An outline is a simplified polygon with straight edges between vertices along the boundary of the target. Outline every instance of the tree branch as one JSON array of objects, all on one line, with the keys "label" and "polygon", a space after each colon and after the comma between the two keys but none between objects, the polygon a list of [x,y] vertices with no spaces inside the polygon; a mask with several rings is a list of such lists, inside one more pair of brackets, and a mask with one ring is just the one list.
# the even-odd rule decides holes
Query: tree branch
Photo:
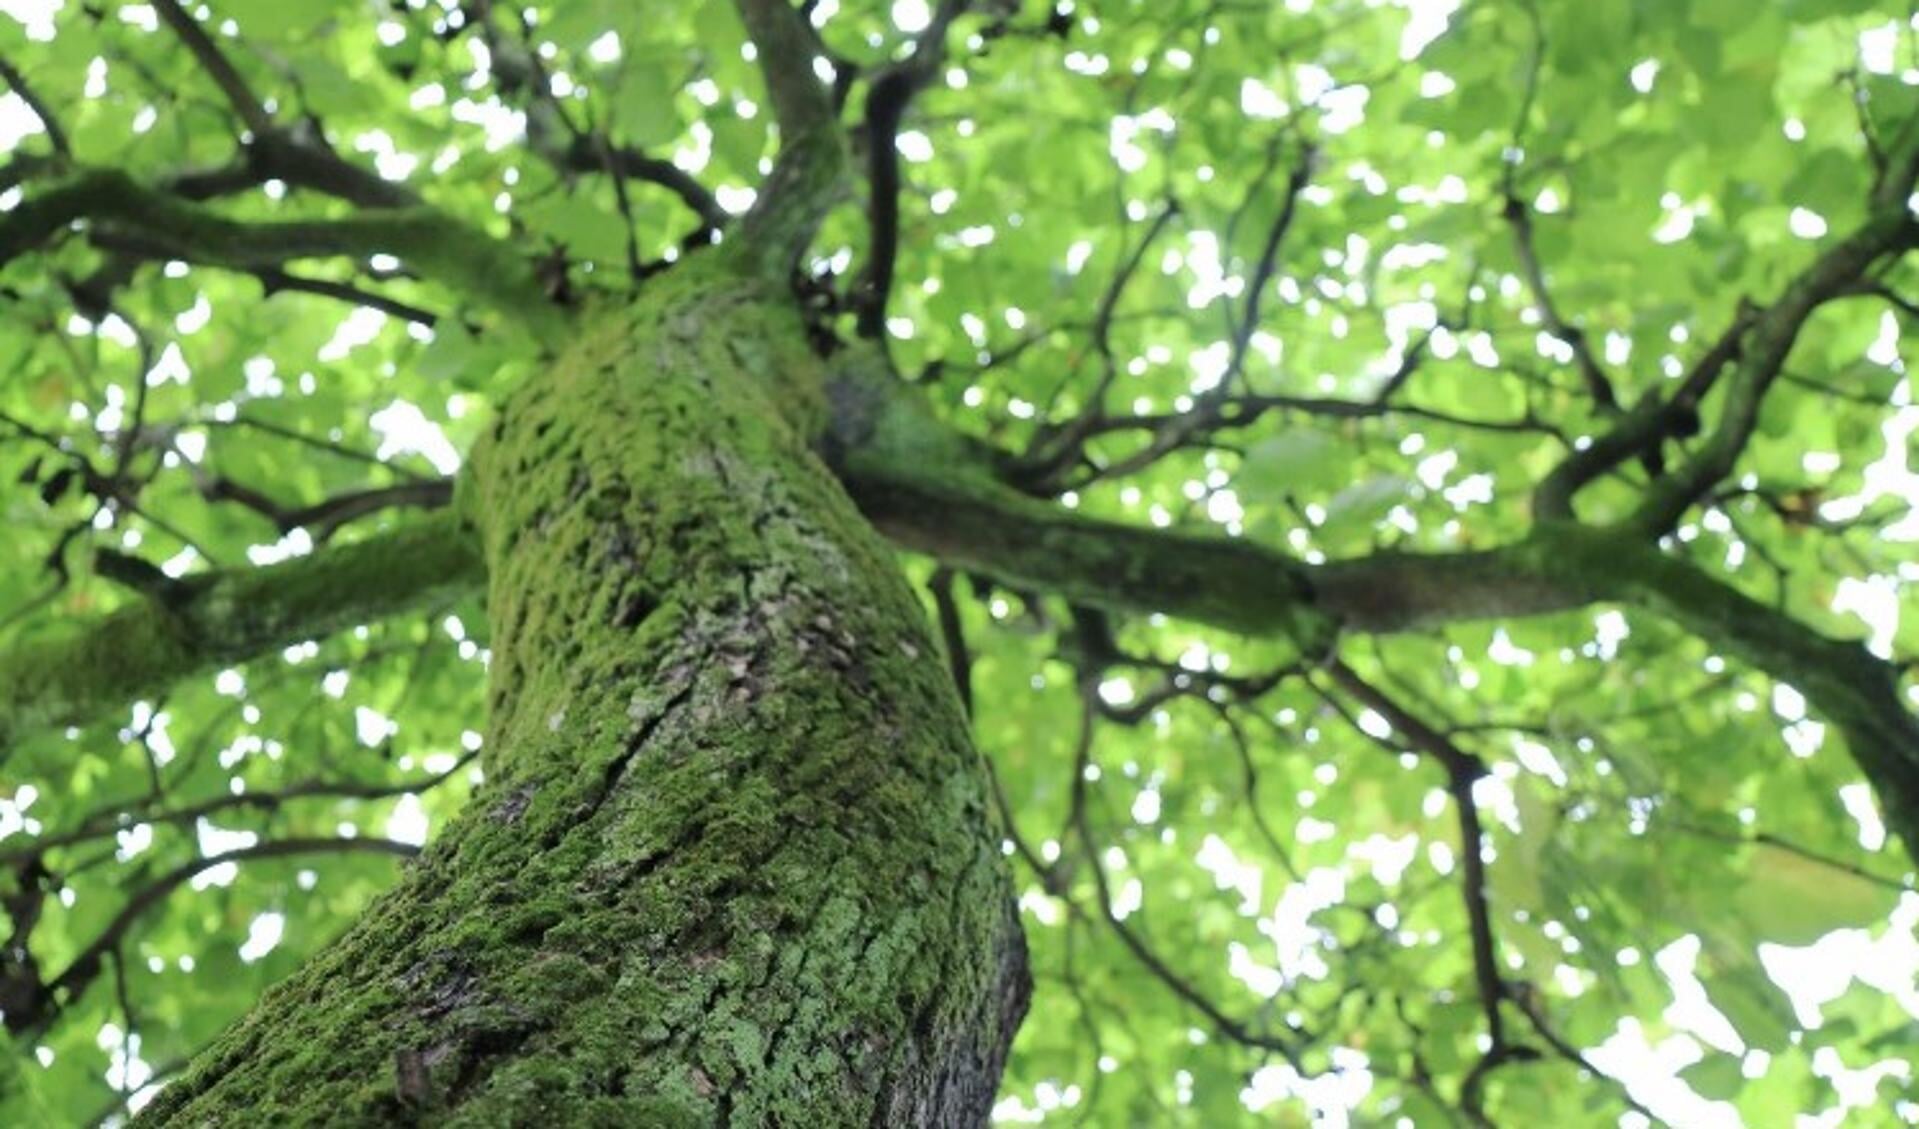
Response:
[{"label": "tree branch", "polygon": [[313,294],[376,310],[399,319],[430,327],[437,324],[439,315],[385,295],[362,289],[349,283],[292,274],[277,268],[262,268],[254,272],[261,284],[264,296],[270,297],[278,293],[293,292]]},{"label": "tree branch", "polygon": [[307,799],[339,799],[376,800],[423,793],[438,787],[478,757],[478,751],[464,753],[446,771],[425,777],[384,784],[361,783],[348,780],[310,779],[277,790],[228,793],[196,803],[155,811],[120,804],[88,818],[72,830],[29,840],[14,849],[0,853],[0,863],[14,865],[56,849],[113,836],[130,827],[142,824],[189,826],[206,816],[239,808],[274,812],[286,804]]},{"label": "tree branch", "polygon": [[151,0],[160,18],[166,23],[217,86],[246,127],[256,135],[264,135],[273,128],[272,117],[237,70],[196,21],[174,0]]},{"label": "tree branch", "polygon": [[655,185],[671,192],[699,217],[705,231],[719,230],[731,220],[730,216],[703,184],[668,159],[650,156],[630,147],[609,145],[603,155],[593,137],[577,136],[565,147],[548,155],[557,164],[569,172],[585,174],[606,172]]},{"label": "tree branch", "polygon": [[1162,612],[1240,632],[1285,634],[1316,648],[1336,629],[1389,633],[1460,620],[1535,614],[1580,605],[1593,597],[1542,566],[1536,548],[1526,541],[1496,549],[1450,554],[1385,553],[1317,566],[1249,541],[1208,533],[1145,529],[1084,516],[1055,503],[1025,495],[998,480],[992,454],[940,428],[936,421],[878,420],[873,435],[844,451],[838,469],[853,498],[880,529],[901,546],[926,553],[959,570],[981,572],[1008,583],[1053,592],[1073,602],[1114,610]]},{"label": "tree branch", "polygon": [[61,123],[27,80],[5,57],[0,56],[0,79],[25,103],[27,107],[39,120],[50,144],[56,155],[63,158],[70,158],[72,154],[70,144]]},{"label": "tree branch", "polygon": [[1611,382],[1593,354],[1583,330],[1566,322],[1551,297],[1543,267],[1536,253],[1530,209],[1509,188],[1501,213],[1513,229],[1516,255],[1545,327],[1554,336],[1566,342],[1573,351],[1576,364],[1589,393],[1600,410],[1609,412],[1617,409],[1618,401]]},{"label": "tree branch", "polygon": [[869,353],[846,349],[838,361],[834,397],[841,410],[831,442],[837,470],[859,507],[896,543],[958,568],[1103,609],[1172,615],[1238,632],[1289,637],[1307,654],[1323,654],[1339,631],[1385,633],[1450,622],[1540,614],[1607,600],[1654,611],[1724,652],[1798,688],[1820,714],[1844,734],[1856,763],[1877,793],[1889,826],[1919,854],[1919,724],[1901,699],[1896,670],[1857,643],[1829,638],[1647,542],[1639,531],[1545,521],[1520,540],[1494,549],[1442,554],[1383,553],[1315,566],[1243,539],[1125,525],[1091,518],[1016,491],[1000,478],[1007,458],[948,429]]},{"label": "tree branch", "polygon": [[1625,1082],[1605,1073],[1592,1063],[1581,1051],[1558,1034],[1548,1022],[1533,993],[1529,992],[1515,992],[1513,996],[1514,1001],[1533,1026],[1536,1033],[1560,1058],[1591,1075],[1612,1085],[1621,1103],[1642,1116],[1652,1125],[1667,1124],[1634,1097]]},{"label": "tree branch", "polygon": [[807,24],[787,0],[734,0],[734,5],[752,43],[781,136],[781,151],[741,224],[740,236],[732,252],[759,274],[783,278],[789,275],[823,218],[843,193],[846,156],[830,92],[812,70],[818,52]]},{"label": "tree branch", "polygon": [[1732,470],[1757,425],[1762,400],[1781,371],[1802,327],[1817,307],[1841,295],[1875,263],[1919,245],[1919,225],[1902,199],[1896,207],[1877,212],[1855,231],[1825,251],[1789,285],[1780,298],[1755,317],[1736,374],[1727,389],[1717,425],[1708,439],[1679,471],[1656,483],[1630,521],[1641,532],[1654,535],[1664,532]]},{"label": "tree branch", "polygon": [[527,139],[530,149],[557,169],[572,174],[605,174],[651,183],[673,193],[700,218],[701,226],[690,239],[702,243],[732,219],[703,183],[670,160],[651,156],[631,147],[614,145],[605,134],[577,129],[553,94],[551,82],[535,48],[522,37],[507,39],[493,23],[494,5],[491,0],[478,0],[469,7],[493,55],[495,81],[504,95],[526,97]]},{"label": "tree branch", "polygon": [[1080,840],[1092,876],[1100,920],[1143,966],[1184,1002],[1203,1015],[1224,1036],[1242,1045],[1276,1052],[1296,1067],[1300,1067],[1298,1041],[1301,1032],[1289,1027],[1287,1036],[1264,1032],[1226,1013],[1158,956],[1116,912],[1098,841],[1092,833],[1085,799],[1091,748],[1097,720],[1098,700],[1090,686],[1083,686],[1080,731],[1070,785],[1069,832]]},{"label": "tree branch", "polygon": [[276,128],[255,134],[247,143],[246,156],[259,178],[276,177],[294,186],[315,191],[365,207],[395,209],[420,207],[420,197],[406,185],[389,180],[334,153],[316,128],[302,127],[293,129]]},{"label": "tree branch", "polygon": [[304,528],[312,530],[316,540],[325,541],[343,525],[356,519],[394,507],[437,509],[452,503],[454,486],[450,479],[409,481],[390,486],[349,491],[306,506],[283,506],[259,491],[242,485],[224,477],[216,477],[201,483],[200,494],[211,501],[233,501],[270,520],[281,534]]},{"label": "tree branch", "polygon": [[1549,523],[1534,534],[1541,546],[1542,562],[1588,583],[1593,597],[1645,608],[1690,631],[1716,649],[1800,690],[1814,711],[1843,734],[1849,752],[1877,796],[1886,823],[1912,853],[1919,854],[1919,724],[1900,690],[1898,668],[1870,653],[1860,642],[1831,638],[1720,581],[1689,562],[1663,552],[1627,531],[1597,530],[1568,523]]},{"label": "tree branch", "polygon": [[[1487,773],[1483,762],[1368,682],[1337,658],[1325,666],[1336,686],[1379,715],[1417,751],[1444,769],[1460,828],[1462,871],[1461,891],[1470,927],[1474,974],[1491,1044],[1480,1062],[1487,1069],[1511,1058],[1515,1049],[1508,1043],[1500,1005],[1508,995],[1499,965],[1497,943],[1487,899],[1487,874],[1484,857],[1484,833],[1473,793],[1473,783]],[[1478,1109],[1477,1086],[1468,1085],[1461,1101],[1470,1111]],[[1468,1081],[1484,1076],[1477,1069]]]},{"label": "tree branch", "polygon": [[251,271],[278,267],[292,259],[389,253],[402,258],[415,270],[516,321],[549,346],[565,339],[567,315],[548,298],[529,264],[509,246],[429,208],[367,210],[339,218],[249,222],[232,219],[216,211],[139,185],[117,170],[95,170],[76,174],[24,201],[0,218],[0,265],[31,250],[83,218],[103,225],[109,234],[129,233],[148,245],[186,260]]},{"label": "tree branch", "polygon": [[868,188],[868,221],[871,243],[862,278],[855,292],[856,332],[865,339],[882,338],[898,253],[900,176],[897,135],[905,114],[914,98],[934,79],[945,56],[945,40],[952,23],[967,9],[971,0],[942,0],[927,27],[915,38],[910,55],[882,69],[871,79],[866,98],[865,136]]},{"label": "tree branch", "polygon": [[[1166,418],[1144,447],[1097,471],[1095,479],[1125,476],[1143,470],[1174,450],[1178,450],[1216,423],[1231,395],[1232,385],[1242,377],[1252,341],[1259,329],[1262,297],[1278,269],[1280,250],[1296,218],[1303,192],[1311,182],[1318,151],[1309,143],[1301,143],[1284,186],[1281,207],[1263,238],[1260,254],[1246,283],[1243,307],[1236,319],[1229,311],[1229,357],[1216,385],[1198,396],[1193,411]],[[1263,176],[1248,194],[1248,203],[1264,183]],[[1269,168],[1276,167],[1279,149],[1275,141],[1274,162]],[[1071,451],[1053,456],[1057,461],[1069,457]]]},{"label": "tree branch", "polygon": [[1606,433],[1582,449],[1578,449],[1551,470],[1535,488],[1532,501],[1534,517],[1551,520],[1574,518],[1573,499],[1580,489],[1632,458],[1656,456],[1661,444],[1669,437],[1687,438],[1698,433],[1700,406],[1723,374],[1739,360],[1744,337],[1758,316],[1757,308],[1742,300],[1730,326],[1695,364],[1670,400],[1648,395],[1615,422]]},{"label": "tree branch", "polygon": [[[1056,476],[1081,458],[1086,440],[1107,422],[1103,411],[1106,397],[1122,368],[1113,352],[1111,335],[1120,302],[1153,244],[1181,211],[1176,201],[1170,199],[1148,225],[1137,246],[1122,255],[1113,277],[1105,289],[1087,331],[1102,362],[1102,373],[1077,417],[1050,435],[1051,428],[1042,428],[1025,458],[1023,477],[1037,484],[1049,484]],[[996,363],[1011,359],[1024,349],[1024,345],[1012,347],[996,359]]]},{"label": "tree branch", "polygon": [[139,919],[162,903],[174,890],[205,871],[224,864],[325,853],[379,853],[408,859],[420,853],[416,845],[380,838],[297,838],[265,842],[198,858],[174,868],[140,889],[91,943],[79,953],[61,973],[48,982],[42,1008],[6,1015],[6,1027],[15,1032],[41,1030],[64,1007],[76,1002],[100,973],[102,961],[116,949]]},{"label": "tree branch", "polygon": [[954,588],[956,577],[951,569],[942,567],[935,570],[927,585],[935,604],[936,618],[949,669],[965,715],[970,719],[974,712],[971,671],[972,661]]},{"label": "tree branch", "polygon": [[144,599],[80,626],[55,630],[0,650],[0,759],[28,735],[53,727],[85,725],[183,679],[360,624],[378,620],[477,586],[483,573],[478,551],[453,513],[431,516],[360,541],[267,567],[182,579],[180,596],[169,605]]},{"label": "tree branch", "polygon": [[1716,428],[1680,470],[1657,480],[1629,522],[1647,536],[1663,533],[1731,471],[1756,427],[1763,398],[1779,375],[1804,323],[1825,302],[1854,293],[1869,270],[1883,260],[1919,246],[1919,226],[1905,202],[1919,171],[1919,129],[1897,142],[1875,195],[1875,211],[1860,227],[1823,252],[1789,283],[1779,299],[1761,310],[1743,302],[1726,331],[1698,360],[1678,389],[1667,398],[1649,394],[1585,448],[1572,454],[1541,481],[1532,499],[1535,515],[1547,519],[1572,518],[1574,495],[1587,484],[1634,456],[1656,456],[1661,442],[1697,432],[1699,406],[1716,386],[1726,385]]}]

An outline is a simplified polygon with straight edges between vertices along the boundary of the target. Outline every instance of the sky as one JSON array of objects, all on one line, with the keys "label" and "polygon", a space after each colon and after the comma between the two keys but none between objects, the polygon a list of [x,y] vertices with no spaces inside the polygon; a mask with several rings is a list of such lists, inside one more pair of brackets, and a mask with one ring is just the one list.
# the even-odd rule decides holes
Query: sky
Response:
[{"label": "sky", "polygon": [[[1596,1066],[1624,1081],[1636,1098],[1674,1125],[1713,1129],[1742,1125],[1732,1105],[1700,1099],[1675,1074],[1711,1048],[1743,1055],[1749,1077],[1765,1071],[1765,1053],[1746,1050],[1729,1022],[1712,1007],[1693,972],[1701,942],[1690,934],[1649,955],[1674,995],[1663,1016],[1673,1031],[1653,1034],[1631,1019],[1587,1053]],[[1802,1025],[1817,1027],[1823,1007],[1856,981],[1893,995],[1919,1020],[1919,895],[1907,893],[1883,928],[1839,930],[1806,947],[1763,946],[1760,955],[1768,973],[1790,996]],[[1902,381],[1884,430],[1885,455],[1870,466],[1862,494],[1824,502],[1826,516],[1841,520],[1886,496],[1911,503],[1913,516],[1887,531],[1888,538],[1919,541],[1919,478],[1906,457],[1919,417]],[[1324,1111],[1328,1128],[1346,1123],[1345,1111],[1364,1097],[1370,1081],[1363,1056],[1353,1053],[1340,1072],[1304,1079],[1285,1067],[1265,1068],[1252,1078],[1241,1099],[1252,1110],[1280,1101],[1305,1099]],[[1280,966],[1306,959],[1314,935],[1307,925],[1309,912],[1336,899],[1344,881],[1336,872],[1313,873],[1295,887],[1275,893],[1270,914],[1276,961]],[[420,452],[447,474],[459,468],[459,453],[418,406],[398,400],[379,409],[371,424],[383,438],[380,455]],[[1883,654],[1898,625],[1900,593],[1911,575],[1849,579],[1836,586],[1832,607],[1860,618]],[[1873,1103],[1872,1084],[1890,1065],[1857,1063],[1851,1070],[1823,1051],[1814,1068],[1835,1081],[1841,1105],[1797,1118],[1794,1129],[1823,1129],[1845,1123],[1846,1112]],[[1410,15],[1400,44],[1403,57],[1412,58],[1446,26],[1458,0],[1392,0]],[[1035,1119],[1051,1109],[1070,1108],[1081,1097],[1071,1088],[1050,1087],[1028,1095],[1007,1095],[996,1112],[1007,1122]],[[0,156],[41,131],[39,123],[17,95],[0,95]],[[33,39],[47,38],[62,0],[0,0],[0,13],[19,22]],[[343,357],[380,331],[385,316],[364,310],[345,315],[328,349]],[[111,1082],[138,1084],[151,1070],[112,1028],[101,1031],[101,1046],[115,1048]],[[26,789],[0,802],[0,840],[27,828],[35,796]],[[240,953],[251,961],[272,949],[285,922],[278,914],[256,918]],[[1861,38],[1861,59],[1870,69],[1890,71],[1896,25]],[[1210,844],[1201,844],[1199,861],[1225,884],[1248,885],[1245,868]],[[382,137],[367,137],[358,148],[375,153],[387,175],[403,175],[412,168]],[[1882,363],[1898,364],[1898,324],[1888,312],[1885,330],[1869,355]],[[892,17],[906,31],[925,24],[925,0],[896,0]],[[394,835],[416,841],[428,831],[417,804],[400,812]],[[491,145],[513,141],[518,115],[494,115],[483,123]],[[1242,95],[1248,114],[1270,112],[1271,91],[1253,82]],[[230,835],[210,826],[201,833],[203,853],[235,847]],[[1114,156],[1123,163],[1137,122],[1115,123]],[[1794,214],[1792,233],[1809,240],[1824,234],[1823,221]],[[1259,962],[1238,952],[1231,957],[1249,984],[1265,983]],[[1687,217],[1675,213],[1656,235],[1677,241],[1689,237]],[[285,542],[260,546],[256,560],[271,560],[312,546]],[[1862,843],[1884,838],[1867,807],[1860,813]],[[1630,77],[1635,84],[1656,82],[1657,59],[1638,64]],[[1897,1111],[1907,1123],[1919,1124],[1919,1107],[1907,1102]],[[122,5],[121,18],[138,19],[142,5]],[[1135,806],[1135,815],[1149,822],[1157,805]],[[679,159],[697,169],[703,155],[683,152]],[[0,197],[0,211],[18,203],[15,193]],[[1808,466],[1837,453],[1808,452]],[[221,874],[209,871],[204,884],[220,884]],[[1311,0],[1287,0],[1288,7],[1310,7]],[[1628,1114],[1623,1126],[1644,1120]]]}]

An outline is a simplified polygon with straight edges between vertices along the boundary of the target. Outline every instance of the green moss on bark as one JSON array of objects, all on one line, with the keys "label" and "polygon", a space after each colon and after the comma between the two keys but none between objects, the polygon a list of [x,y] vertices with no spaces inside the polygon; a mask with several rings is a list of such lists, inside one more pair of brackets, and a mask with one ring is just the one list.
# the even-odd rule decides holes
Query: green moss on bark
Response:
[{"label": "green moss on bark", "polygon": [[250,659],[264,652],[381,619],[448,594],[471,590],[481,582],[483,568],[472,537],[447,515],[433,515],[389,532],[269,567],[201,577],[186,583],[167,600],[142,598],[84,628],[59,630],[0,652],[0,757],[17,740],[40,729],[92,722],[138,698],[152,696],[182,678]]},{"label": "green moss on bark", "polygon": [[145,1115],[154,1124],[351,1123],[707,1125],[967,1124],[984,1121],[1027,990],[1024,957],[978,763],[918,605],[880,544],[808,448],[820,403],[817,365],[787,304],[698,264],[659,278],[635,306],[600,313],[552,371],[515,394],[475,457],[460,508],[481,526],[493,623],[487,788],[349,935],[268,998]]}]

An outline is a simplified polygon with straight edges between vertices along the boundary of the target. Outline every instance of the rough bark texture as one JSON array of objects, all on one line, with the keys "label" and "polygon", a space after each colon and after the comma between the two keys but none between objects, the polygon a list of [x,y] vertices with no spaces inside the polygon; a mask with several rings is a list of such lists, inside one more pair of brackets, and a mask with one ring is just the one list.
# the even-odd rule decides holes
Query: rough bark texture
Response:
[{"label": "rough bark texture", "polygon": [[400,882],[340,941],[273,993],[143,1115],[149,1124],[759,1125],[972,1124],[984,1122],[1029,989],[1024,954],[977,761],[921,611],[885,550],[808,447],[820,410],[817,369],[790,308],[702,263],[657,279],[637,305],[593,316],[559,365],[515,394],[473,461],[461,505],[483,534],[493,627],[487,786]]}]

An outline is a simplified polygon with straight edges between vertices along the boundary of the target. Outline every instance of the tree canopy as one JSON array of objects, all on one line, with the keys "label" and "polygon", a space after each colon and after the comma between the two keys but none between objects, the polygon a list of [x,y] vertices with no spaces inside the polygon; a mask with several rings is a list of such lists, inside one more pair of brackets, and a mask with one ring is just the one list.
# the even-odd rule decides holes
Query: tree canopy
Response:
[{"label": "tree canopy", "polygon": [[[775,4],[318,0],[0,0],[0,829],[0,1010],[19,1051],[0,1075],[0,1121],[91,1125],[139,1108],[262,993],[334,938],[480,785],[490,635],[476,555],[454,529],[462,462],[508,392],[569,338],[567,316],[727,247],[793,272],[819,346],[887,403],[825,434],[822,452],[920,589],[991,775],[1036,985],[994,1116],[1039,1124],[1782,1125],[1919,1124],[1919,917],[1919,707],[1914,435],[1919,15],[1888,0],[976,0]],[[845,154],[856,189],[805,180],[804,146]],[[816,192],[818,233],[755,202]]]}]

